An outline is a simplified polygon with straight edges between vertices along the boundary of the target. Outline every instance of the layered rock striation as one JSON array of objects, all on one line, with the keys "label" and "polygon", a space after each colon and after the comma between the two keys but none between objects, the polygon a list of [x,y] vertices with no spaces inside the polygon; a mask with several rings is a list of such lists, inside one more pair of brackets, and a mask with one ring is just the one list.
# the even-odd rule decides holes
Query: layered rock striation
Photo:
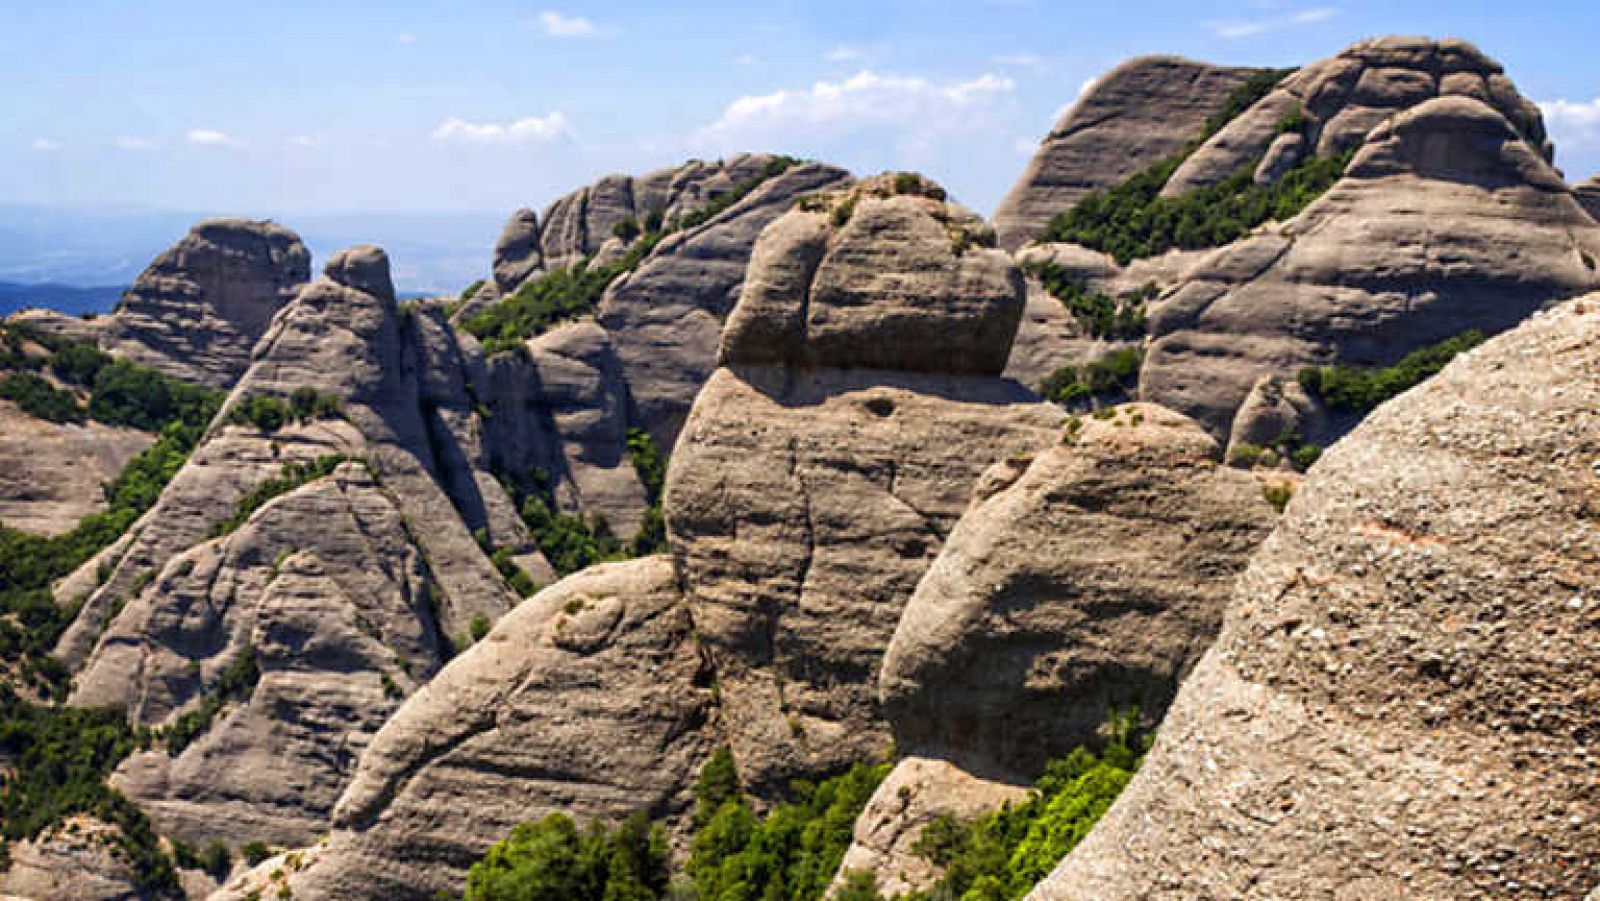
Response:
[{"label": "layered rock striation", "polygon": [[168,375],[222,389],[230,388],[249,365],[252,349],[282,307],[309,278],[310,254],[295,233],[271,222],[230,218],[203,221],[149,266],[127,292],[105,326],[101,338],[102,348],[115,355],[158,369]]}]

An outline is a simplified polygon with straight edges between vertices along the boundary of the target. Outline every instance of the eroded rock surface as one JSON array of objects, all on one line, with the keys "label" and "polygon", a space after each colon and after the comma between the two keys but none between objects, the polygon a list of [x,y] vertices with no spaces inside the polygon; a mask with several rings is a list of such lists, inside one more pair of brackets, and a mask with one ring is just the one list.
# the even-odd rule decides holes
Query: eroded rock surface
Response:
[{"label": "eroded rock surface", "polygon": [[1090,739],[1112,712],[1133,709],[1158,723],[1179,682],[1217,634],[1232,581],[1277,517],[1256,480],[1246,472],[1222,466],[1220,446],[1192,421],[1151,404],[1118,406],[1109,418],[1088,418],[1068,427],[1064,440],[1031,458],[1008,459],[980,483],[978,497],[949,536],[906,608],[883,662],[879,687],[900,749],[931,751],[1030,779],[1048,762]]},{"label": "eroded rock surface", "polygon": [[[1430,99],[1374,131],[1338,183],[1291,222],[1224,248],[1193,271],[1183,284],[1149,308],[1150,342],[1140,380],[1141,398],[1193,416],[1219,439],[1228,436],[1236,413],[1263,374],[1292,380],[1300,367],[1313,364],[1390,365],[1408,352],[1476,328],[1491,334],[1509,328],[1539,308],[1600,285],[1600,231],[1535,148],[1495,109],[1473,98],[1456,96]],[[1327,445],[1352,424],[1347,418],[1329,420],[1327,433],[1303,437]]]},{"label": "eroded rock surface", "polygon": [[83,517],[106,508],[102,484],[115,478],[132,458],[154,441],[154,436],[133,429],[109,426],[96,422],[58,424],[27,415],[9,401],[0,401],[0,523],[14,529],[51,535],[68,531]]},{"label": "eroded rock surface", "polygon": [[[716,666],[728,738],[747,785],[765,797],[782,790],[790,777],[834,770],[880,753],[888,738],[873,695],[877,668],[905,602],[964,507],[973,483],[991,461],[1053,441],[1064,416],[1017,385],[997,378],[1021,307],[1020,280],[1002,252],[952,238],[971,216],[935,199],[933,186],[918,181],[915,194],[893,195],[886,178],[829,197],[824,206],[853,202],[855,211],[840,225],[831,211],[796,209],[764,232],[720,351],[725,362],[700,393],[672,460],[667,491],[668,540],[680,565],[695,622]],[[888,348],[868,346],[881,324],[905,341]],[[879,228],[897,222],[894,241],[878,241]],[[847,368],[854,354],[879,369]],[[939,357],[950,361],[947,373],[935,370]],[[922,339],[946,353],[927,354]]]},{"label": "eroded rock surface", "polygon": [[[1499,64],[1466,41],[1393,36],[1359,42],[1334,57],[1311,64],[1288,76],[1273,90],[1205,142],[1173,174],[1163,189],[1164,196],[1174,196],[1227,179],[1242,167],[1258,165],[1256,181],[1271,181],[1309,155],[1329,157],[1359,148],[1373,128],[1404,111],[1438,97],[1470,97],[1494,108],[1530,146],[1548,161],[1553,155],[1538,108],[1519,93]],[[1284,122],[1298,122],[1287,131]]]},{"label": "eroded rock surface", "polygon": [[0,876],[0,898],[27,901],[34,899],[72,899],[76,901],[143,901],[148,895],[138,887],[136,875],[115,846],[121,835],[120,828],[88,816],[75,816],[33,840],[7,843],[10,865]]},{"label": "eroded rock surface", "polygon": [[1598,221],[1600,221],[1600,176],[1596,176],[1574,187],[1574,195],[1589,214]]},{"label": "eroded rock surface", "polygon": [[1089,192],[1113,186],[1135,172],[1174,153],[1201,133],[1205,120],[1221,108],[1232,91],[1245,83],[1254,70],[1216,66],[1168,56],[1150,56],[1129,60],[1097,80],[1052,129],[1014,187],[992,217],[1002,246],[1012,251],[1039,235],[1052,217],[1068,209]]},{"label": "eroded rock surface", "polygon": [[[139,726],[170,727],[203,706],[224,671],[250,649],[262,674],[255,688],[230,703],[180,755],[157,750],[129,760],[117,778],[164,829],[198,844],[207,840],[305,842],[318,833],[368,739],[398,702],[448,659],[450,643],[467,643],[475,620],[493,621],[514,599],[471,536],[467,523],[440,483],[443,459],[467,460],[437,402],[450,391],[419,374],[430,343],[419,333],[419,313],[402,314],[395,301],[386,258],[377,248],[357,246],[330,259],[325,277],[309,285],[279,315],[206,438],[112,557],[85,565],[106,571],[57,649],[67,661],[83,660],[70,702],[124,707]],[[348,459],[337,471],[258,508],[232,533],[220,534],[245,497],[292,462],[303,465],[332,454]],[[260,397],[285,400],[306,389],[336,401],[339,410],[269,431],[232,420],[231,411]]]},{"label": "eroded rock surface", "polygon": [[310,254],[295,233],[270,222],[241,219],[211,219],[197,224],[186,236],[152,263],[124,296],[103,331],[102,348],[116,355],[158,369],[170,375],[218,388],[229,388],[248,366],[252,349],[277,313],[309,277]]},{"label": "eroded rock surface", "polygon": [[1591,646],[1600,606],[1597,595],[1600,411],[1600,296],[1591,295],[1555,308],[1456,360],[1440,375],[1380,409],[1318,462],[1236,588],[1222,635],[1182,688],[1140,773],[1098,827],[1033,895],[1040,899],[1260,898],[1401,897],[1425,899],[1580,898],[1600,882],[1600,766],[1590,748],[1599,723],[1593,698],[1600,672]]},{"label": "eroded rock surface", "polygon": [[693,780],[715,741],[705,732],[712,715],[711,685],[669,558],[659,556],[597,566],[574,575],[524,603],[409,700],[375,737],[334,816],[332,835],[288,881],[297,898],[379,897],[428,899],[438,891],[458,892],[466,868],[518,824],[561,810],[581,820],[597,817],[616,821],[640,809],[656,817],[676,817],[691,808]]}]

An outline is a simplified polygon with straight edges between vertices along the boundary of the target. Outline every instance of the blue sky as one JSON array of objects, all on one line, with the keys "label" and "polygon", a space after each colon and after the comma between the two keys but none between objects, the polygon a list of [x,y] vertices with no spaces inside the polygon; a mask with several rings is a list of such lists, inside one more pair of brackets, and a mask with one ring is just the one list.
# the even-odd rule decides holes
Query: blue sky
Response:
[{"label": "blue sky", "polygon": [[1392,33],[1466,36],[1501,61],[1526,94],[1546,106],[1561,165],[1576,179],[1600,170],[1600,4],[1589,0],[1546,3],[1456,2],[1446,4],[1192,0],[1150,3],[1056,0],[636,3],[614,2],[421,2],[114,0],[0,1],[0,204],[82,207],[139,206],[280,216],[351,211],[474,211],[501,215],[522,204],[538,205],[607,171],[637,171],[742,149],[768,149],[834,161],[862,173],[893,167],[923,170],[979,211],[989,213],[1022,168],[1033,143],[1090,78],[1132,54],[1168,52],[1227,63],[1288,65],[1324,57],[1363,36]]}]

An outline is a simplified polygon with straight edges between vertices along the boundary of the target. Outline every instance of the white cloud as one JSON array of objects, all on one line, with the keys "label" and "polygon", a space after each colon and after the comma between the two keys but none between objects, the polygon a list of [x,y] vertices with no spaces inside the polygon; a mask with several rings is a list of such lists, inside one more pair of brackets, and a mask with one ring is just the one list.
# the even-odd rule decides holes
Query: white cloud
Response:
[{"label": "white cloud", "polygon": [[857,48],[846,45],[837,45],[825,55],[826,60],[833,62],[849,62],[861,60],[864,54]]},{"label": "white cloud", "polygon": [[1549,133],[1558,150],[1565,148],[1582,148],[1600,147],[1600,96],[1586,102],[1576,102],[1563,99],[1539,103]]},{"label": "white cloud", "polygon": [[1022,156],[1029,157],[1033,156],[1040,146],[1040,142],[1033,138],[1020,137],[1014,140],[1014,148],[1017,153]]},{"label": "white cloud", "polygon": [[39,152],[54,152],[61,149],[61,145],[54,141],[44,138],[37,138],[30,143],[30,149]]},{"label": "white cloud", "polygon": [[155,145],[152,141],[143,138],[127,136],[118,136],[114,142],[115,146],[119,149],[131,151],[147,150],[154,149]]},{"label": "white cloud", "polygon": [[1326,21],[1338,15],[1339,9],[1332,7],[1315,7],[1281,15],[1267,16],[1249,19],[1209,21],[1204,24],[1215,36],[1225,39],[1239,39]]},{"label": "white cloud", "polygon": [[792,134],[805,140],[874,128],[893,129],[910,141],[923,141],[936,135],[988,127],[983,115],[997,98],[1010,94],[1015,85],[1011,79],[989,73],[967,81],[941,83],[914,76],[885,76],[867,69],[839,82],[819,81],[810,87],[739,97],[729,104],[718,119],[697,132],[698,143],[729,147]]},{"label": "white cloud", "polygon": [[405,45],[410,45],[415,43],[417,39],[414,34],[408,32],[404,32],[396,35],[395,39],[398,44]]},{"label": "white cloud", "polygon": [[539,13],[538,22],[540,29],[547,35],[555,37],[591,37],[598,34],[598,29],[592,21],[582,16],[567,16],[552,10],[546,10]]},{"label": "white cloud", "polygon": [[187,139],[191,143],[202,146],[223,147],[237,146],[238,141],[227,133],[211,129],[195,129],[188,132]]},{"label": "white cloud", "polygon": [[734,63],[738,65],[745,66],[755,65],[760,62],[759,58],[750,53],[743,53],[733,59]]},{"label": "white cloud", "polygon": [[571,134],[569,123],[563,113],[556,111],[542,117],[528,117],[505,124],[497,123],[474,123],[455,117],[446,118],[432,133],[434,140],[487,144],[525,142],[546,143]]},{"label": "white cloud", "polygon": [[308,149],[318,147],[322,142],[320,136],[312,135],[302,134],[291,136],[285,140],[289,145],[297,148]]}]

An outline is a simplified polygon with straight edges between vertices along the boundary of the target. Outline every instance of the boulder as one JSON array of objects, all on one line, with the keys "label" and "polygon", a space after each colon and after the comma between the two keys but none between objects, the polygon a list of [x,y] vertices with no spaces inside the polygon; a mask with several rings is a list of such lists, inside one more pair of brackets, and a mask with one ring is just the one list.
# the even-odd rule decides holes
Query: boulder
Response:
[{"label": "boulder", "polygon": [[539,243],[540,235],[539,221],[536,212],[526,208],[521,208],[515,212],[505,226],[494,248],[493,281],[502,292],[514,292],[528,277],[541,269],[543,265],[542,250]]},{"label": "boulder", "polygon": [[1595,587],[1600,475],[1594,456],[1600,433],[1600,295],[1590,295],[1545,312],[1451,363],[1441,374],[1375,412],[1315,466],[1234,590],[1222,634],[1181,689],[1141,770],[1101,823],[1030,897],[1039,899],[1274,898],[1544,899],[1582,897],[1600,883],[1600,765],[1591,748],[1600,720],[1593,639],[1600,603]]},{"label": "boulder", "polygon": [[966,762],[982,771],[1014,774],[1031,783],[1047,762],[1090,740],[1113,712],[1137,708],[1149,723],[1159,722],[1180,681],[1215,637],[1232,581],[1277,518],[1255,478],[1221,464],[1220,446],[1191,420],[1150,404],[1132,404],[1069,425],[1062,441],[1034,455],[1004,461],[980,483],[978,496],[949,536],[906,607],[883,661],[879,682],[884,711],[895,732],[897,748]]},{"label": "boulder", "polygon": [[3,323],[21,325],[58,338],[94,344],[99,342],[100,337],[109,321],[109,317],[97,315],[72,316],[52,310],[35,308],[18,311],[5,318]]},{"label": "boulder", "polygon": [[[333,832],[285,879],[296,897],[430,899],[440,892],[458,893],[467,867],[518,824],[560,811],[579,819],[619,820],[636,811],[675,820],[692,808],[692,782],[715,742],[707,732],[714,692],[669,558],[660,556],[596,566],[562,581],[514,609],[482,640],[453,661],[398,711],[374,738],[332,818]],[[249,878],[227,888],[221,898],[244,897]]]},{"label": "boulder", "polygon": [[996,376],[1004,368],[1022,311],[1021,276],[1005,252],[981,245],[987,228],[977,215],[946,203],[942,193],[899,193],[891,181],[875,179],[842,193],[823,195],[828,208],[791,212],[763,234],[752,257],[750,280],[737,310],[729,317],[719,360],[725,366],[786,366],[799,369],[852,368]]},{"label": "boulder", "polygon": [[[767,799],[783,791],[791,777],[822,774],[880,753],[889,738],[873,695],[878,664],[910,593],[964,507],[973,483],[991,461],[1053,441],[1064,415],[1017,385],[979,372],[1000,370],[1015,321],[1021,306],[1020,282],[1002,254],[954,240],[939,222],[965,223],[965,213],[944,206],[919,179],[913,196],[877,196],[892,179],[816,202],[855,205],[848,221],[820,211],[793,210],[765,231],[721,345],[723,363],[696,400],[669,467],[666,503],[667,530],[697,628],[716,669],[727,737],[748,788]],[[937,357],[916,346],[872,347],[871,334],[882,324],[911,341],[932,340],[946,349],[947,372],[936,371]],[[828,233],[826,252],[812,269],[818,230]],[[930,295],[914,297],[907,285],[928,284]]]},{"label": "boulder", "polygon": [[1214,66],[1169,56],[1151,56],[1129,60],[1098,79],[1054,125],[1016,184],[997,208],[993,218],[1001,247],[1013,251],[1039,235],[1052,217],[1066,210],[1091,191],[1111,187],[1132,174],[1175,153],[1200,133],[1207,118],[1220,110],[1231,92],[1245,83],[1255,70]]},{"label": "boulder", "polygon": [[166,374],[218,388],[229,388],[250,364],[252,349],[279,310],[286,305],[309,276],[310,254],[294,232],[270,222],[241,219],[210,219],[197,224],[183,239],[156,259],[135,281],[105,325],[100,344],[111,354],[157,368]]},{"label": "boulder", "polygon": [[[1262,375],[1292,382],[1301,366],[1341,363],[1361,366],[1390,365],[1409,352],[1475,328],[1491,334],[1515,325],[1536,309],[1600,285],[1593,260],[1600,258],[1600,232],[1537,150],[1496,110],[1468,97],[1441,97],[1407,110],[1373,133],[1339,182],[1292,221],[1216,251],[1148,310],[1149,343],[1140,379],[1140,397],[1196,418],[1219,440],[1230,435],[1236,414]],[[1348,416],[1329,418],[1321,434],[1304,433],[1305,440],[1328,445],[1354,423]]]}]

